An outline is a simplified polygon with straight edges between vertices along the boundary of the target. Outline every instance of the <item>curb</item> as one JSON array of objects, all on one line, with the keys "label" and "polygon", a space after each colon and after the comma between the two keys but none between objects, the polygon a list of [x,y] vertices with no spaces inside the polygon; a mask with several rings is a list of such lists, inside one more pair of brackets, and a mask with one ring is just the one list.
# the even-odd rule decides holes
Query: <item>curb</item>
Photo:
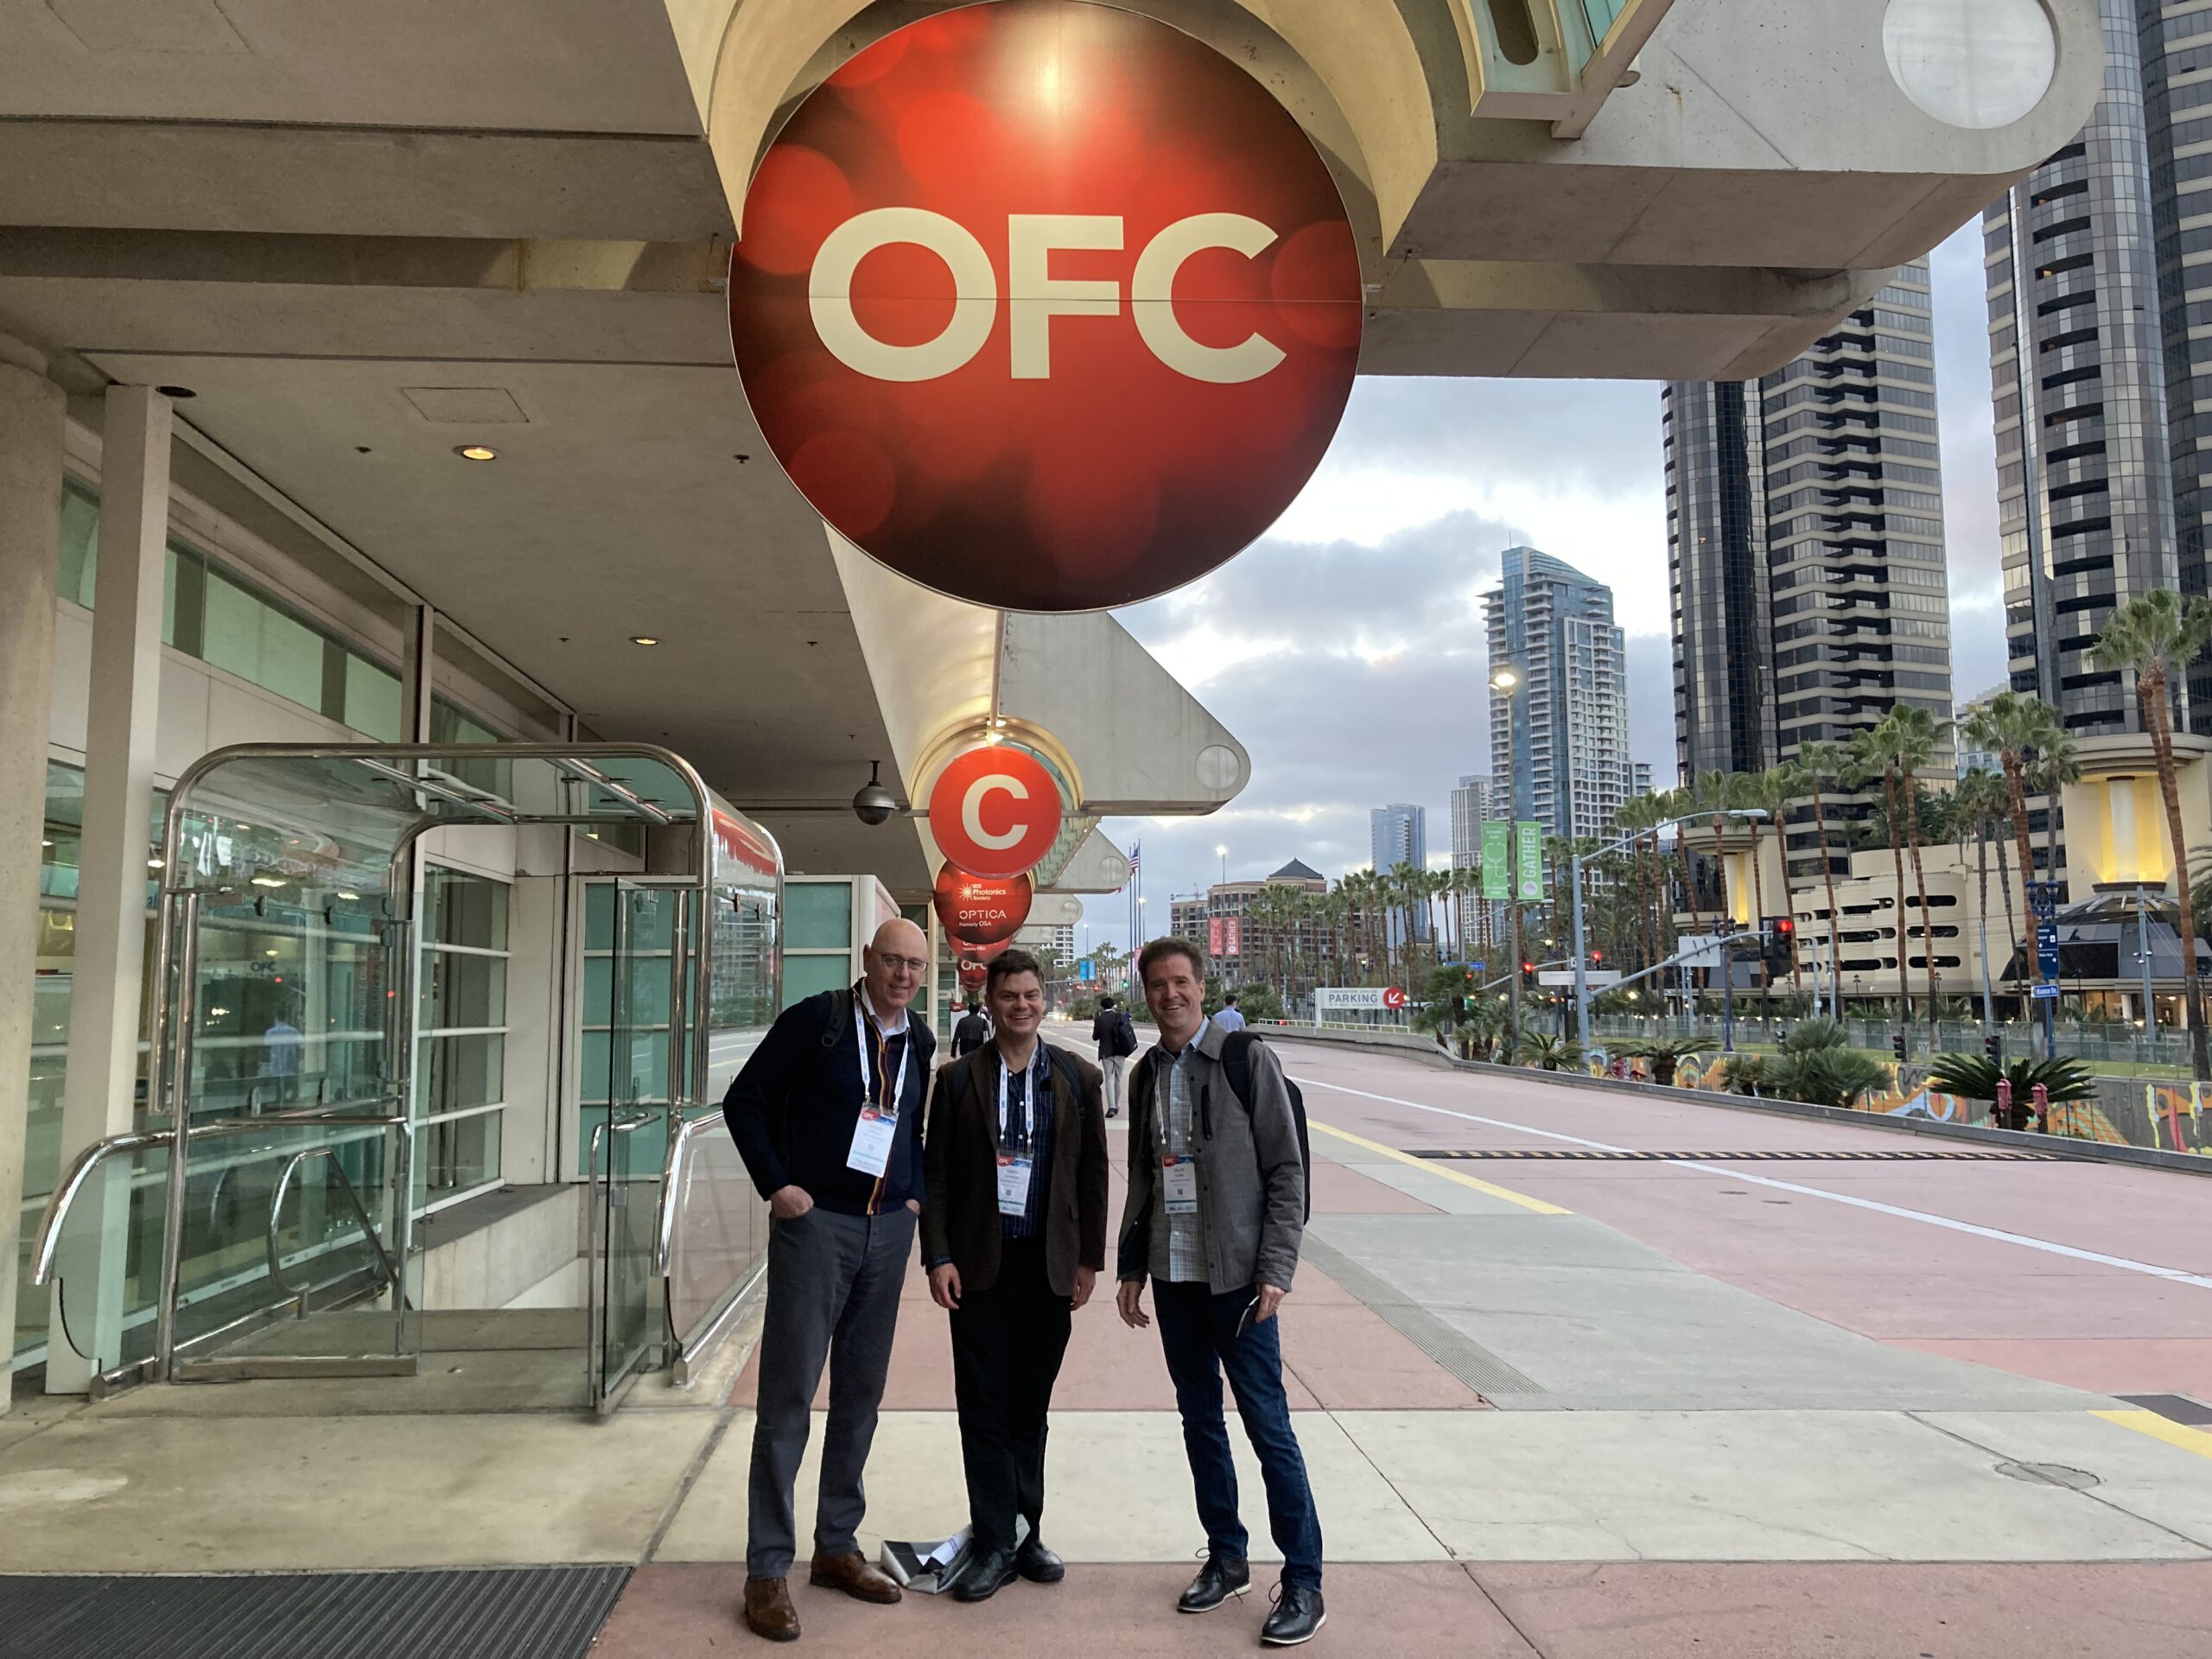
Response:
[{"label": "curb", "polygon": [[2212,1177],[2212,1157],[1948,1122],[1922,1117],[1900,1117],[1717,1091],[1686,1090],[1663,1085],[1461,1059],[1441,1050],[1357,1038],[1319,1037],[1288,1027],[1263,1029],[1267,1038],[1395,1054],[1449,1070],[1569,1088],[1589,1089],[1756,1114],[1789,1117],[2038,1152],[2072,1161],[2118,1164]]}]

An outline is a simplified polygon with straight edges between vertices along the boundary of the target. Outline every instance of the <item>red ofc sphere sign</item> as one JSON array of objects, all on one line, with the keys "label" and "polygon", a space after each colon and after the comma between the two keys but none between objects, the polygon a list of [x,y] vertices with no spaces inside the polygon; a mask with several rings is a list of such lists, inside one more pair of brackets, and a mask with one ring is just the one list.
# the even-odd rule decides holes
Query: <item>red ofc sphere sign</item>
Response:
[{"label": "red ofc sphere sign", "polygon": [[1244,69],[1172,27],[1127,11],[1068,0],[999,0],[945,12],[897,30],[849,60],[800,105],[764,158],[748,192],[728,289],[735,363],[765,439],[799,490],[834,528],[885,564],[942,593],[1002,608],[1065,613],[1124,605],[1163,593],[1212,570],[1267,530],[1306,483],[1329,445],[1353,383],[1363,301],[1353,232],[1326,166],[1296,121]]},{"label": "red ofc sphere sign", "polygon": [[929,820],[932,836],[950,864],[975,877],[1009,877],[1024,874],[1041,861],[1058,835],[1062,821],[1062,800],[1057,782],[1041,763],[1023,751],[991,744],[962,753],[946,766],[932,785],[929,798]]},{"label": "red ofc sphere sign", "polygon": [[980,876],[946,863],[940,871],[935,885],[934,901],[937,912],[949,937],[964,944],[983,945],[1010,939],[1025,922],[1033,903],[1033,882],[1028,874],[1001,878]]}]

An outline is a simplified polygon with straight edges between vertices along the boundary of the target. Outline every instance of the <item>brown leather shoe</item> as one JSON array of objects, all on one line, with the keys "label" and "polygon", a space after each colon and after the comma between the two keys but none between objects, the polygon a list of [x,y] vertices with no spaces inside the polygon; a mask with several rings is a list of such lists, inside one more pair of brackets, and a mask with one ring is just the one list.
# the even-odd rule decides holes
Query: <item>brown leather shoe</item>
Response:
[{"label": "brown leather shoe", "polygon": [[742,1612],[744,1623],[754,1634],[772,1641],[785,1642],[797,1640],[800,1634],[799,1620],[785,1578],[762,1579],[748,1578],[745,1583]]},{"label": "brown leather shoe", "polygon": [[857,1551],[832,1555],[817,1550],[810,1563],[810,1581],[814,1586],[838,1590],[865,1602],[883,1605],[896,1604],[902,1599],[903,1592],[894,1581]]}]

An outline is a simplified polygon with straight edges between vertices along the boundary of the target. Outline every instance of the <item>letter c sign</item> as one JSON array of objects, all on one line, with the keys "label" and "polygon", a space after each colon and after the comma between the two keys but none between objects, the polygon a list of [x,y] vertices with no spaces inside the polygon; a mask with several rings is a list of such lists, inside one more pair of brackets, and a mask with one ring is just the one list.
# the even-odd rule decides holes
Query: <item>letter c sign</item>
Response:
[{"label": "letter c sign", "polygon": [[754,420],[788,478],[831,527],[875,559],[935,590],[996,608],[1071,613],[1130,604],[1196,580],[1261,536],[1288,506],[1325,454],[1354,382],[1366,298],[1354,232],[1328,166],[1291,112],[1248,69],[1167,23],[1087,0],[991,0],[945,9],[875,41],[801,100],[763,158],[747,193],[728,284],[734,356]]},{"label": "letter c sign", "polygon": [[932,785],[929,797],[929,820],[933,837],[950,864],[977,877],[1012,877],[1030,871],[1051,849],[1061,829],[1063,812],[1059,786],[1042,764],[1025,752],[1004,746],[986,746],[963,752],[949,763]]}]

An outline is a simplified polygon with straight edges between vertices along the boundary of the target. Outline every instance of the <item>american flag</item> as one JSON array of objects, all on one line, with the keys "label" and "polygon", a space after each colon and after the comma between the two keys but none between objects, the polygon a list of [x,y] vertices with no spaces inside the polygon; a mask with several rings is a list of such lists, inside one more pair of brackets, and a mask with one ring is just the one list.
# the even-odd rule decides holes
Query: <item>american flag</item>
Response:
[{"label": "american flag", "polygon": [[1141,868],[1141,842],[1133,844],[1129,855],[1129,865],[1132,874]]}]

